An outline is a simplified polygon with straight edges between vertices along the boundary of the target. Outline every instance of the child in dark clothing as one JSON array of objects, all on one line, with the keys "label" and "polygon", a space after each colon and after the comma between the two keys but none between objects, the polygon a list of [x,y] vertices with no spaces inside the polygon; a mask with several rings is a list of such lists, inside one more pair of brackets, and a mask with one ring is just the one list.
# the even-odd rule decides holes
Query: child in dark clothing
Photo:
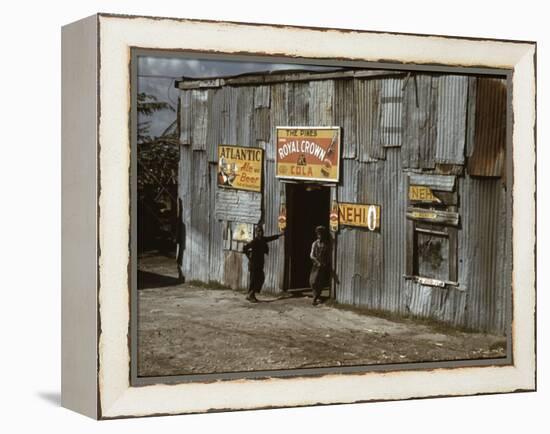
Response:
[{"label": "child in dark clothing", "polygon": [[263,229],[258,225],[255,232],[255,238],[243,247],[243,251],[249,259],[249,271],[250,275],[249,282],[249,288],[246,299],[251,302],[257,302],[256,293],[260,292],[265,279],[264,270],[264,257],[269,251],[267,243],[277,239],[284,234],[282,233],[267,237],[263,237]]}]

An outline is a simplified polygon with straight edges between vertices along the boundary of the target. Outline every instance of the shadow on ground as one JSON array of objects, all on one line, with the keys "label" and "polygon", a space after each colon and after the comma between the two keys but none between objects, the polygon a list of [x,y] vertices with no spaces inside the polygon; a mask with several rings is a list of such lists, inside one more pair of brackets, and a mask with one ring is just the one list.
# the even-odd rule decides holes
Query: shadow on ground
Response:
[{"label": "shadow on ground", "polygon": [[137,282],[138,284],[138,289],[160,288],[178,285],[180,282],[178,278],[172,277],[151,272],[148,271],[138,270]]},{"label": "shadow on ground", "polygon": [[43,400],[50,404],[58,407],[61,406],[61,393],[59,392],[38,392],[37,395]]}]

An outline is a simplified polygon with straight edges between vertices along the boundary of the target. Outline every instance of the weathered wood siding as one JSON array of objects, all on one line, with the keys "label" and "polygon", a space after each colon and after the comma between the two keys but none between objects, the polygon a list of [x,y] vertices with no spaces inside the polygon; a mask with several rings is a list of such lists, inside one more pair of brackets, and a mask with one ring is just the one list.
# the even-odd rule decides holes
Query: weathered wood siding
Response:
[{"label": "weathered wood siding", "polygon": [[[378,233],[341,226],[336,236],[336,276],[335,297],[338,302],[391,312],[436,319],[458,326],[505,334],[510,303],[510,222],[508,197],[503,180],[505,133],[502,128],[506,104],[504,80],[437,74],[363,74],[332,74],[325,81],[317,74],[308,81],[307,74],[288,75],[288,81],[247,77],[226,81],[232,84],[201,89],[188,85],[181,91],[179,113],[181,153],[179,194],[184,204],[183,213],[186,236],[183,270],[189,280],[217,281],[235,288],[247,286],[247,258],[237,250],[243,247],[227,239],[229,222],[264,223],[266,236],[278,232],[277,219],[280,205],[285,200],[282,185],[275,177],[275,126],[342,126],[341,182],[332,190],[332,197],[339,201],[381,205],[381,226]],[[409,177],[417,185],[434,185],[451,198],[449,203],[459,213],[458,242],[458,286],[436,287],[423,285],[412,279],[407,279],[407,221],[406,216]],[[221,190],[216,186],[217,148],[219,144],[262,147],[265,151],[263,194]],[[270,243],[270,254],[266,257],[264,290],[274,293],[282,291],[284,264],[284,239]]]}]

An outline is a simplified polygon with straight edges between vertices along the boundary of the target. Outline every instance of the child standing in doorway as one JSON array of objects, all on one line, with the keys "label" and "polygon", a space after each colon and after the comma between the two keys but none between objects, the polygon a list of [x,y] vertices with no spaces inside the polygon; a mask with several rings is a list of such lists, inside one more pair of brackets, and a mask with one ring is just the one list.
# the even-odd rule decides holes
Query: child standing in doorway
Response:
[{"label": "child standing in doorway", "polygon": [[324,286],[328,283],[331,272],[331,242],[329,234],[327,230],[324,226],[317,226],[315,230],[316,236],[316,240],[313,242],[310,255],[312,261],[312,265],[309,282],[313,292],[313,305],[316,305],[322,302],[321,293]]}]

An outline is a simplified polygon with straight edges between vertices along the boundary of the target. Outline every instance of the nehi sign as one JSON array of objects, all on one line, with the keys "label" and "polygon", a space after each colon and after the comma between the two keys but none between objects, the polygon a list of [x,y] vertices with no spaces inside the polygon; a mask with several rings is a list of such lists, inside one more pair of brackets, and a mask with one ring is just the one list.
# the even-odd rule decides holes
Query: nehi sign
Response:
[{"label": "nehi sign", "polygon": [[377,231],[380,227],[380,205],[374,205],[350,203],[339,203],[339,223],[342,225],[360,227],[364,227],[371,231]]},{"label": "nehi sign", "polygon": [[301,179],[331,182],[338,182],[339,178],[340,144],[340,127],[277,127],[276,162],[276,176],[280,178]]}]

